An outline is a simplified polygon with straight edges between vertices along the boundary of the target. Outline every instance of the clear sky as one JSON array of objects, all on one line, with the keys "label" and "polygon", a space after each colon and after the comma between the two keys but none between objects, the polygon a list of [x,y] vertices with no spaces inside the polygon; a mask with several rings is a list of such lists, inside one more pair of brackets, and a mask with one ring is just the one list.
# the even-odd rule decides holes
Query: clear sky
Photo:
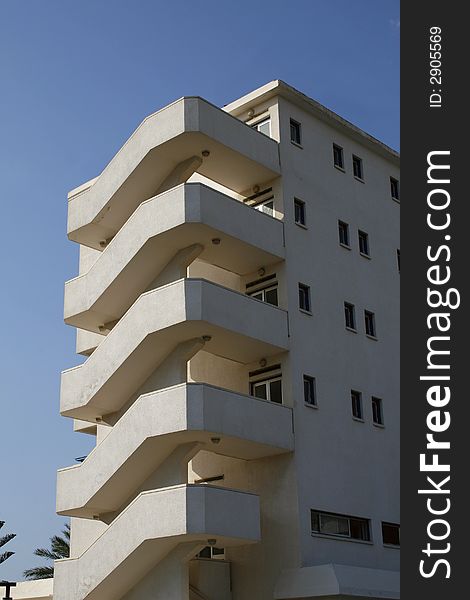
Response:
[{"label": "clear sky", "polygon": [[18,537],[7,545],[17,553],[0,567],[0,579],[19,579],[24,569],[42,563],[33,556],[34,547],[47,545],[50,536],[60,531],[65,519],[55,516],[55,471],[91,449],[91,437],[72,433],[72,422],[59,416],[59,371],[81,362],[74,352],[74,331],[62,323],[63,283],[77,273],[77,247],[66,239],[66,192],[98,174],[145,116],[183,95],[199,95],[220,106],[271,80],[282,79],[395,148],[399,148],[399,0],[239,0],[232,2],[221,0],[0,0],[0,197],[1,201],[0,356],[0,519],[8,522],[1,532],[14,531]]}]

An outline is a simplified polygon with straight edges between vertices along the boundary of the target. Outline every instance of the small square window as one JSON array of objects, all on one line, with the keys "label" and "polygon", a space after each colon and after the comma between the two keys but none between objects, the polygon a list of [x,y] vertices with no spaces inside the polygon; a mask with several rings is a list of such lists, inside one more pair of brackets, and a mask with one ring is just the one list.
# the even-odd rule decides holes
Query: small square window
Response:
[{"label": "small square window", "polygon": [[310,290],[309,286],[305,285],[306,284],[299,283],[298,287],[299,293],[299,309],[309,312],[311,311]]},{"label": "small square window", "polygon": [[295,223],[301,225],[305,226],[306,224],[306,211],[305,202],[302,201],[296,198],[294,198]]},{"label": "small square window", "polygon": [[392,198],[399,201],[400,197],[399,192],[399,182],[396,178],[390,177],[390,181],[391,195]]},{"label": "small square window", "polygon": [[355,321],[355,309],[353,304],[346,302],[344,302],[345,325],[348,329],[356,330]]},{"label": "small square window", "polygon": [[394,524],[390,523],[382,522],[382,536],[384,545],[390,545],[400,547],[400,524]]},{"label": "small square window", "polygon": [[359,249],[361,254],[366,256],[370,256],[369,247],[369,237],[367,233],[359,230],[358,233]]},{"label": "small square window", "polygon": [[371,400],[372,409],[373,423],[380,425],[384,425],[383,416],[383,411],[382,400],[376,397],[372,397]]},{"label": "small square window", "polygon": [[396,252],[397,264],[398,272],[400,273],[401,266],[400,257],[400,249],[397,249]]},{"label": "small square window", "polygon": [[307,375],[303,375],[304,393],[304,402],[310,405],[315,406],[317,405],[316,400],[315,378]]},{"label": "small square window", "polygon": [[376,337],[375,317],[374,313],[366,310],[365,309],[364,314],[365,326],[366,334],[373,337]]},{"label": "small square window", "polygon": [[351,390],[351,398],[352,416],[357,419],[363,420],[362,401],[362,395],[360,391]]},{"label": "small square window", "polygon": [[293,119],[290,119],[290,135],[291,141],[298,145],[301,145],[301,124]]},{"label": "small square window", "polygon": [[346,223],[342,221],[338,221],[338,225],[339,241],[342,245],[349,247],[349,225]]},{"label": "small square window", "polygon": [[335,144],[333,144],[333,150],[334,166],[344,170],[344,159],[343,148]]},{"label": "small square window", "polygon": [[353,165],[353,173],[355,177],[361,180],[365,179],[364,178],[363,173],[363,164],[362,159],[354,155],[353,155],[352,159]]}]

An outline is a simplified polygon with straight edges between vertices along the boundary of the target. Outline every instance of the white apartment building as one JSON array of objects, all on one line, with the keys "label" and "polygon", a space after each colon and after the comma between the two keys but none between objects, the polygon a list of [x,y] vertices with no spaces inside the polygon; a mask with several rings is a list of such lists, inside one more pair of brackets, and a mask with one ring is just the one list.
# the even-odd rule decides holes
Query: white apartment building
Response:
[{"label": "white apartment building", "polygon": [[[397,153],[313,100],[280,81],[273,81],[221,109],[198,97],[184,97],[147,117],[98,177],[69,193],[68,237],[80,245],[79,275],[65,285],[65,322],[77,328],[77,352],[87,357],[84,363],[62,373],[60,414],[73,419],[75,432],[96,436],[96,447],[82,463],[58,471],[57,513],[72,517],[71,558],[55,563],[53,600],[272,600],[338,598],[399,598],[399,158]],[[19,584],[15,598],[43,598],[22,594]]]}]

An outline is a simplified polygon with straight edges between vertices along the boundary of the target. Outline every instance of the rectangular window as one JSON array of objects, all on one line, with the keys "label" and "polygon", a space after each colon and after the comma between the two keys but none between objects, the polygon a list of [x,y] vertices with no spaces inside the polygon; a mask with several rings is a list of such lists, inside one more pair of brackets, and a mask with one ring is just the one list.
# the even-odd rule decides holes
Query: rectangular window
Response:
[{"label": "rectangular window", "polygon": [[338,221],[338,225],[339,241],[342,245],[349,247],[349,225],[346,223],[342,221]]},{"label": "rectangular window", "polygon": [[362,159],[354,155],[353,155],[352,159],[353,163],[353,173],[355,177],[361,180],[363,180],[364,179],[363,174],[363,166]]},{"label": "rectangular window", "polygon": [[357,419],[363,420],[362,401],[362,395],[360,391],[351,390],[351,398],[352,416]]},{"label": "rectangular window", "polygon": [[278,306],[278,287],[277,282],[266,287],[252,291],[246,293],[249,296],[272,305]]},{"label": "rectangular window", "polygon": [[305,226],[306,224],[306,213],[305,202],[302,201],[296,198],[294,198],[295,223],[301,225]]},{"label": "rectangular window", "polygon": [[304,402],[309,405],[316,406],[316,397],[315,382],[315,378],[304,374],[303,378],[304,390]]},{"label": "rectangular window", "polygon": [[271,378],[250,383],[250,391],[251,395],[257,398],[270,401],[276,403],[282,404],[282,378],[280,375],[271,377]]},{"label": "rectangular window", "polygon": [[345,325],[348,329],[356,330],[355,319],[355,308],[353,304],[346,302],[344,302]]},{"label": "rectangular window", "polygon": [[225,559],[225,552],[224,548],[219,548],[212,546],[205,546],[196,556],[200,558],[213,559]]},{"label": "rectangular window", "polygon": [[264,200],[263,201],[253,205],[251,206],[255,209],[271,216],[274,216],[274,199],[272,196],[271,198]]},{"label": "rectangular window", "polygon": [[334,166],[344,170],[344,159],[343,148],[335,144],[333,144],[333,150]]},{"label": "rectangular window", "polygon": [[400,249],[398,249],[396,250],[397,264],[398,272],[400,273],[401,266],[400,259]]},{"label": "rectangular window", "polygon": [[318,511],[311,509],[311,527],[312,533],[315,533],[329,536],[346,538],[364,541],[370,541],[370,524],[368,519]]},{"label": "rectangular window", "polygon": [[252,129],[253,128],[269,137],[271,136],[271,122],[270,118],[268,118],[251,125]]},{"label": "rectangular window", "polygon": [[369,237],[367,233],[359,230],[358,233],[359,249],[361,254],[365,256],[370,256],[369,247]]},{"label": "rectangular window", "polygon": [[365,309],[364,314],[365,326],[366,334],[373,337],[376,337],[375,317],[374,313],[366,310]]},{"label": "rectangular window", "polygon": [[295,143],[296,144],[301,145],[301,124],[293,119],[290,119],[290,135],[291,141]]},{"label": "rectangular window", "polygon": [[306,284],[299,283],[298,287],[299,293],[299,308],[306,311],[311,312],[310,290],[309,286],[305,285]]},{"label": "rectangular window", "polygon": [[371,401],[372,409],[373,423],[380,425],[384,425],[383,417],[383,413],[382,400],[376,397],[372,397]]},{"label": "rectangular window", "polygon": [[391,197],[396,200],[400,200],[399,193],[399,181],[391,176],[390,178]]},{"label": "rectangular window", "polygon": [[394,524],[390,523],[382,522],[382,537],[384,545],[390,545],[400,547],[400,524]]}]

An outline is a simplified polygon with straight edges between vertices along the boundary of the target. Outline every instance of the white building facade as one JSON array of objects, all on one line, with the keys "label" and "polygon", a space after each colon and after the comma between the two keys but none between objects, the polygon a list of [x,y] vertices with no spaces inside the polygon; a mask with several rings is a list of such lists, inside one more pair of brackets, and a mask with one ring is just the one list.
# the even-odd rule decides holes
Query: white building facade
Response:
[{"label": "white building facade", "polygon": [[71,559],[55,562],[54,600],[279,600],[336,597],[399,598],[399,158],[395,152],[281,81],[274,81],[221,109],[197,97],[186,97],[147,117],[98,177],[69,193],[68,236],[80,246],[80,274],[65,285],[65,321],[77,329],[77,351],[87,357],[84,363],[61,374],[61,414],[74,419],[75,431],[96,436],[96,446],[84,462],[58,472],[57,512],[72,517]]}]

